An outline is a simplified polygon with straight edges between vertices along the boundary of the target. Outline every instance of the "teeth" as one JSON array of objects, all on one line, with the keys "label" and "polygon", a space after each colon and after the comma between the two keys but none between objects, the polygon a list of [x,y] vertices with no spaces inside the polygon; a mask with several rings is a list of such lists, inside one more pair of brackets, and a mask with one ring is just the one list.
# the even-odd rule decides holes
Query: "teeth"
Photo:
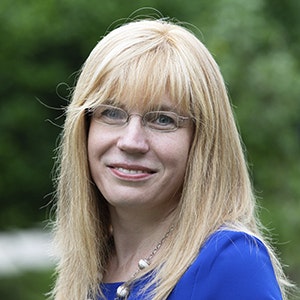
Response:
[{"label": "teeth", "polygon": [[142,174],[147,172],[140,170],[132,170],[123,168],[119,167],[121,168],[115,168],[118,170],[123,173],[130,174]]}]

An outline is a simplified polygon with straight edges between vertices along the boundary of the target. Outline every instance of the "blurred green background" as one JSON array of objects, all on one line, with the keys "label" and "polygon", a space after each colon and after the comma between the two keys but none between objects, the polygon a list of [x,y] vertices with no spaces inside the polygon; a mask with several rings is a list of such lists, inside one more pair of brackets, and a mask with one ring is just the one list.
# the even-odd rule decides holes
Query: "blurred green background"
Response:
[{"label": "blurred green background", "polygon": [[[51,179],[54,153],[63,120],[62,108],[66,106],[68,96],[72,90],[78,71],[91,50],[109,28],[124,22],[134,11],[143,7],[154,7],[164,16],[193,24],[195,32],[213,54],[220,67],[226,81],[247,153],[251,173],[261,209],[261,218],[273,235],[274,244],[280,253],[288,275],[296,284],[300,284],[300,93],[300,0],[184,0],[148,0],[135,1],[113,0],[1,0],[0,5],[0,76],[1,80],[0,91],[0,233],[35,227],[44,229],[51,214],[51,202],[53,190]],[[34,300],[45,299],[44,293],[48,292],[52,281],[52,268],[41,271],[32,270],[24,273],[0,275],[0,299],[13,300]],[[144,9],[133,14],[159,16],[154,10]]]}]

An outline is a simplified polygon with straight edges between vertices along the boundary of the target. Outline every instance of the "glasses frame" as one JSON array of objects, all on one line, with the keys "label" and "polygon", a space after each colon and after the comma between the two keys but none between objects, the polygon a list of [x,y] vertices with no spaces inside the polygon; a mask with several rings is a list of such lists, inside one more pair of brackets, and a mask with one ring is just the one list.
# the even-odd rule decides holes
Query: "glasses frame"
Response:
[{"label": "glasses frame", "polygon": [[[141,118],[142,124],[145,127],[158,132],[171,132],[175,131],[180,128],[184,127],[184,126],[187,122],[192,120],[192,118],[187,116],[178,115],[178,114],[172,111],[164,110],[149,111],[142,115],[143,114],[135,113],[129,113],[124,109],[117,106],[104,104],[101,104],[97,106],[97,107],[89,109],[89,113],[92,118],[94,118],[95,122],[109,126],[118,127],[125,127],[129,122],[131,117],[134,116],[138,116]],[[110,124],[109,122],[101,121],[95,117],[97,111],[101,109],[105,112],[105,108],[110,109],[114,109],[119,110],[125,114],[123,115],[127,118],[122,122],[118,124]],[[170,128],[166,129],[162,128],[157,128],[150,125],[152,124],[147,121],[147,115],[152,114],[152,113],[159,114],[159,113],[163,114],[170,115],[175,122],[174,124],[174,128]]]}]

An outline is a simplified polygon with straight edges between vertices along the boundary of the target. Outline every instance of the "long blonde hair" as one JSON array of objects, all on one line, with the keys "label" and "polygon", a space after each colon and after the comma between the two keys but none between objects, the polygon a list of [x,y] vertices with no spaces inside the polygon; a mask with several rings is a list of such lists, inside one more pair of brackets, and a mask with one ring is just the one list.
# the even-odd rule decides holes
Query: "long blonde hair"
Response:
[{"label": "long blonde hair", "polygon": [[207,49],[190,31],[178,24],[160,20],[139,20],[124,25],[112,31],[99,42],[93,50],[84,65],[66,113],[66,119],[59,150],[57,174],[57,217],[55,227],[55,239],[59,253],[58,276],[53,293],[56,300],[74,299],[83,300],[89,298],[94,299],[101,291],[98,285],[101,283],[111,248],[110,235],[110,218],[105,200],[92,181],[87,160],[88,110],[109,99],[126,99],[131,106],[137,102],[148,107],[159,101],[163,93],[167,92],[173,102],[195,119],[195,132],[190,152],[181,198],[176,213],[176,225],[174,231],[160,254],[160,264],[155,264],[151,267],[157,269],[155,280],[159,283],[155,289],[153,300],[165,300],[177,282],[197,255],[201,246],[212,232],[224,225],[232,229],[245,231],[261,239],[266,244],[273,262],[275,271],[285,297],[285,278],[279,263],[272,249],[262,236],[259,223],[255,214],[255,202],[241,143],[222,76],[216,63]]}]

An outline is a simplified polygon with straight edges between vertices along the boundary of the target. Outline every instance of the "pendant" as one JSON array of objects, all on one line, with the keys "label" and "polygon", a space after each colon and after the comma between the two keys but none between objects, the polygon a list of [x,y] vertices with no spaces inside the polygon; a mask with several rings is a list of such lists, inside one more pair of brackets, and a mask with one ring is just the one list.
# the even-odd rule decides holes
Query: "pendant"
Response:
[{"label": "pendant", "polygon": [[120,298],[126,298],[129,294],[130,291],[128,286],[122,285],[118,287],[117,290],[116,295]]},{"label": "pendant", "polygon": [[150,266],[149,265],[149,264],[147,260],[145,259],[141,259],[140,261],[139,259],[138,266],[140,270],[142,270]]}]

